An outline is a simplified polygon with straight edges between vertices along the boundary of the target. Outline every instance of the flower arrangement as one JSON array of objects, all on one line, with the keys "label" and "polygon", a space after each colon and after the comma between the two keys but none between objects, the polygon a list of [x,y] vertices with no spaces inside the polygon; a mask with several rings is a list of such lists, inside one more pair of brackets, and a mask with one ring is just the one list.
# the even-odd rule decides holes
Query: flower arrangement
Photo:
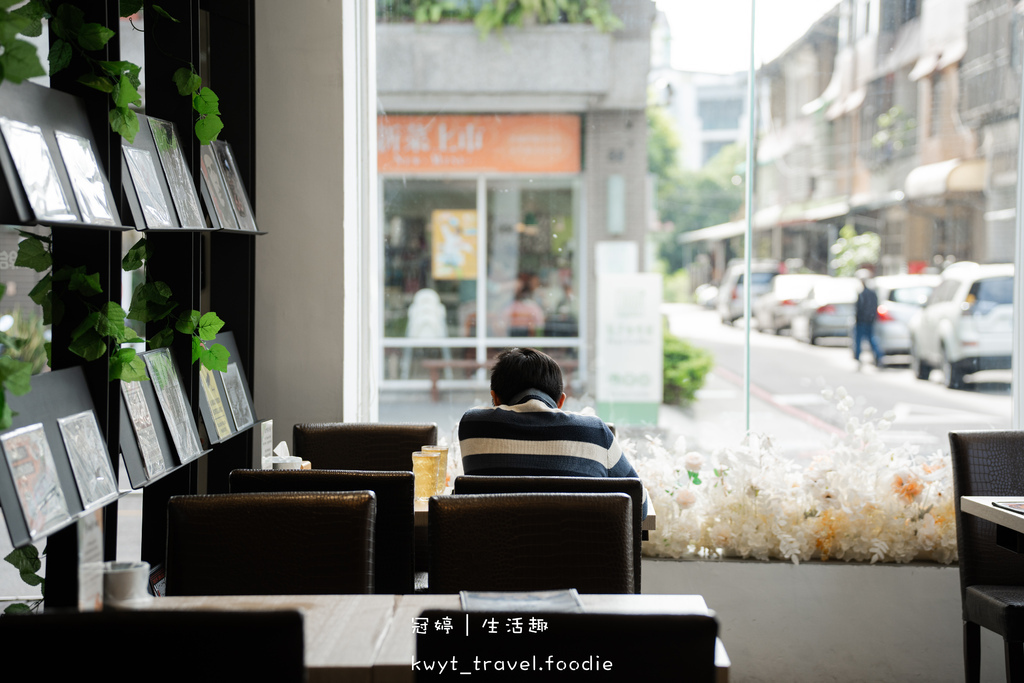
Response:
[{"label": "flower arrangement", "polygon": [[860,415],[851,415],[855,402],[843,388],[821,392],[847,420],[843,436],[833,436],[828,449],[805,464],[779,455],[766,435],[748,434],[735,449],[722,449],[708,455],[688,450],[685,437],[680,437],[670,448],[651,435],[637,441],[623,440],[621,445],[644,481],[659,521],[643,549],[647,556],[679,558],[684,557],[736,556],[763,560],[782,559],[796,563],[813,559],[903,563],[921,559],[949,564],[957,558],[952,470],[949,456],[941,451],[921,456],[915,446],[887,447],[877,436],[892,424],[891,412],[876,418],[876,409],[868,408]]}]

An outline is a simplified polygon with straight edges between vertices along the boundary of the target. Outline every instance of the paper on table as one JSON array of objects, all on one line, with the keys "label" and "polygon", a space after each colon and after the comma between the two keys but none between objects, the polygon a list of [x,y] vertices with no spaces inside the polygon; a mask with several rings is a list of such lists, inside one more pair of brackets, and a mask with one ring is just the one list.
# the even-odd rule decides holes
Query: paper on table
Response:
[{"label": "paper on table", "polygon": [[579,613],[583,611],[582,604],[575,588],[544,591],[498,592],[460,591],[460,597],[463,610],[470,611],[507,612],[513,611],[528,612],[556,612]]}]

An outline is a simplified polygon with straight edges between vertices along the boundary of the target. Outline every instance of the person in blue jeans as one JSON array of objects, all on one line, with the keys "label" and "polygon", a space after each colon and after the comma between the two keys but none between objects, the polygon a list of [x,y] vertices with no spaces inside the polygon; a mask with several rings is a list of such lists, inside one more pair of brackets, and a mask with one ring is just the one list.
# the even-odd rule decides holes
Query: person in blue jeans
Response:
[{"label": "person in blue jeans", "polygon": [[857,298],[855,312],[855,320],[853,344],[853,352],[855,361],[859,364],[862,344],[865,339],[869,342],[875,361],[876,366],[882,367],[884,354],[881,349],[874,327],[878,316],[878,299],[877,295],[870,285],[871,271],[864,269],[859,269],[854,275],[860,280],[862,288]]}]

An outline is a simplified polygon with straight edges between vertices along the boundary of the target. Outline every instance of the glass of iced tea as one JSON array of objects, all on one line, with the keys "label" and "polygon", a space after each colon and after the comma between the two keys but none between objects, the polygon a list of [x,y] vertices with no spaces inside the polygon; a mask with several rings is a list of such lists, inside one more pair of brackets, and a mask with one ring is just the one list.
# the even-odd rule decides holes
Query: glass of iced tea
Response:
[{"label": "glass of iced tea", "polygon": [[439,474],[440,453],[436,452],[422,451],[412,452],[412,461],[414,477],[415,497],[417,501],[426,501],[436,493]]},{"label": "glass of iced tea", "polygon": [[421,452],[436,452],[440,455],[436,494],[440,495],[444,493],[447,483],[448,447],[436,445],[426,445],[421,447]]}]

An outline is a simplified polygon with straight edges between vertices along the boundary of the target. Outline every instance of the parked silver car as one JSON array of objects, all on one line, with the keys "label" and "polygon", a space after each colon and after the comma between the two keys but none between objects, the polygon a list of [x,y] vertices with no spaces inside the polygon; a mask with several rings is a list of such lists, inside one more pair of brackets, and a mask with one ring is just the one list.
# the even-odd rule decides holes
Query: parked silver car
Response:
[{"label": "parked silver car", "polygon": [[1013,264],[982,264],[962,262],[948,267],[942,274],[942,281],[933,291],[926,305],[910,322],[912,370],[919,379],[928,379],[933,368],[942,367],[946,385],[951,388],[961,388],[965,376],[980,370],[1010,368],[1012,350],[1014,270]]},{"label": "parked silver car", "polygon": [[816,283],[829,280],[829,275],[788,273],[778,275],[772,279],[770,290],[754,300],[752,309],[759,331],[766,332],[779,333],[790,328],[792,319],[799,305],[809,294]]},{"label": "parked silver car", "polygon": [[878,316],[875,326],[875,332],[885,356],[902,355],[909,354],[911,346],[909,324],[911,320],[924,306],[933,290],[941,281],[941,275],[919,274],[879,276],[873,279],[872,285],[875,289],[879,299]]},{"label": "parked silver car", "polygon": [[807,298],[799,304],[791,322],[791,333],[794,338],[814,344],[822,337],[849,337],[855,314],[855,305],[861,285],[857,278],[849,277],[830,277],[813,285]]}]

